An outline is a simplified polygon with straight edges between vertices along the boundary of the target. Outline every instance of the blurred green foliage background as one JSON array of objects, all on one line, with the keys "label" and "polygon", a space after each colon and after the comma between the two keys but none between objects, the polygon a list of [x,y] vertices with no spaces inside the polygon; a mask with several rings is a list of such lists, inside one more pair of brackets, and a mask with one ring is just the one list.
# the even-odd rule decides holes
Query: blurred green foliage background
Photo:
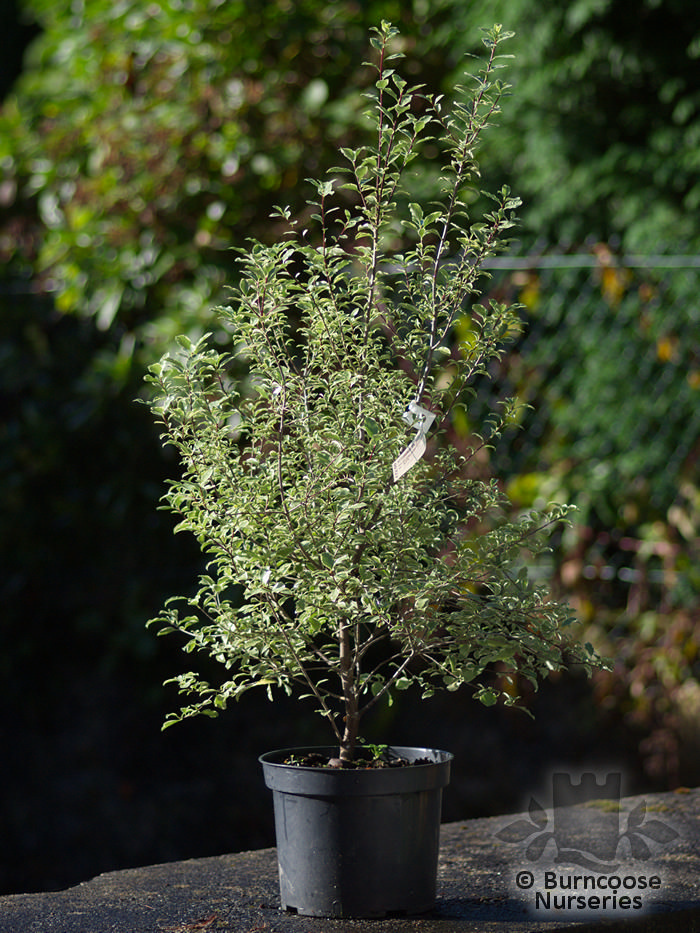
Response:
[{"label": "blurred green foliage background", "polygon": [[[276,739],[287,744],[293,708],[251,704],[232,711],[225,724],[158,733],[163,710],[177,701],[158,686],[178,665],[176,647],[156,641],[143,624],[201,563],[194,543],[172,536],[170,519],[156,510],[166,477],[176,470],[138,398],[146,366],[169,348],[175,335],[218,330],[211,312],[235,274],[231,247],[276,236],[269,212],[279,202],[304,217],[309,179],[335,164],[339,147],[362,144],[369,28],[386,18],[401,28],[405,75],[433,93],[449,93],[480,48],[480,28],[498,21],[514,32],[508,73],[513,93],[483,145],[481,187],[491,191],[506,183],[525,201],[512,265],[492,269],[492,293],[524,303],[524,332],[479,398],[485,408],[503,393],[536,407],[490,461],[520,508],[549,495],[577,502],[581,515],[575,530],[558,537],[550,571],[559,593],[573,600],[589,633],[616,658],[616,669],[587,686],[554,683],[559,723],[524,724],[496,711],[482,723],[465,697],[427,713],[444,744],[464,754],[447,814],[454,818],[517,806],[529,777],[548,762],[619,751],[641,785],[700,781],[699,475],[700,321],[697,256],[700,242],[700,8],[694,0],[474,0],[299,0],[69,0],[15,0],[0,7],[4,44],[0,130],[0,530],[4,747],[15,749],[0,812],[9,860],[0,865],[1,890],[58,885],[119,865],[269,844],[271,827],[239,798],[242,786],[264,809],[254,758]],[[398,738],[408,719],[432,743],[418,705],[380,723]],[[236,838],[203,833],[202,822],[216,822],[225,797],[225,820]],[[428,162],[418,166],[426,199],[435,181]],[[473,756],[490,784],[490,798],[470,769]],[[101,823],[99,841],[79,820],[84,814]]]}]

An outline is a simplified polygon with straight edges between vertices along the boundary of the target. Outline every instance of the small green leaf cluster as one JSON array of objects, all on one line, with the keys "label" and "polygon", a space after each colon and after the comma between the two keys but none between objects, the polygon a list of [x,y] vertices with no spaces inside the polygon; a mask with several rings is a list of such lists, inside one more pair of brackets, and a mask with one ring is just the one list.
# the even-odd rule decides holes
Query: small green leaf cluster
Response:
[{"label": "small green leaf cluster", "polygon": [[[523,564],[523,552],[541,552],[546,528],[565,519],[566,507],[514,521],[503,519],[498,483],[478,478],[472,466],[482,440],[465,453],[445,443],[453,407],[468,403],[471,382],[501,356],[503,342],[517,322],[517,309],[496,304],[477,308],[454,351],[451,337],[469,299],[477,293],[482,261],[502,246],[518,202],[504,189],[491,213],[473,223],[468,206],[478,170],[474,152],[479,137],[497,111],[505,87],[493,78],[502,32],[498,26],[485,39],[487,56],[472,86],[451,108],[404,81],[390,66],[397,30],[385,22],[373,35],[377,79],[371,105],[376,144],[343,153],[345,164],[315,184],[308,227],[282,209],[274,217],[287,232],[270,245],[253,242],[239,255],[241,279],[229,307],[218,309],[222,325],[233,336],[233,353],[218,353],[206,341],[181,338],[178,350],[151,368],[150,381],[158,388],[152,408],[182,460],[184,476],[171,484],[164,503],[180,518],[178,529],[193,533],[210,560],[195,597],[170,602],[155,621],[163,630],[184,633],[186,651],[205,651],[228,671],[224,684],[210,685],[191,673],[177,679],[182,692],[198,698],[173,719],[198,712],[213,713],[254,686],[308,695],[332,727],[344,758],[352,757],[360,720],[382,697],[416,684],[425,694],[472,684],[477,698],[490,706],[500,695],[483,677],[494,666],[532,682],[563,666],[568,652],[585,664],[593,660],[589,648],[574,648],[564,636],[572,615],[531,581]],[[437,145],[443,157],[443,198],[428,208],[410,199],[410,163],[425,144]],[[404,414],[413,402],[436,416],[429,452],[396,480],[391,467],[412,438]],[[487,427],[498,432],[507,412]],[[233,380],[244,362],[247,377]]]}]

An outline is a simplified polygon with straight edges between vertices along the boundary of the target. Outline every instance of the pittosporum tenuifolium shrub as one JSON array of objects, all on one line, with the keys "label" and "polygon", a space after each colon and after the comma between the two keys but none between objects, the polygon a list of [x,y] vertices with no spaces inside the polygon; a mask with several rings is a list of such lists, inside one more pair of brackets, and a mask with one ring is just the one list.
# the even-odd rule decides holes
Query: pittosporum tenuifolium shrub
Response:
[{"label": "pittosporum tenuifolium shrub", "polygon": [[[465,323],[465,302],[477,292],[483,260],[501,247],[519,202],[505,189],[493,198],[493,210],[475,221],[470,214],[478,173],[474,147],[497,112],[506,87],[498,77],[504,33],[498,25],[485,34],[486,57],[450,105],[409,85],[395,70],[398,31],[384,22],[371,39],[377,76],[370,112],[376,140],[372,147],[342,151],[343,164],[313,186],[312,210],[302,220],[281,209],[273,217],[281,235],[270,245],[253,242],[239,252],[241,282],[219,317],[234,346],[230,355],[183,337],[179,349],[152,368],[150,379],[157,389],[153,410],[182,459],[184,477],[172,483],[165,501],[211,559],[195,596],[170,602],[154,622],[163,630],[184,633],[186,652],[205,651],[229,672],[218,687],[191,673],[176,678],[182,692],[198,698],[172,719],[200,712],[213,713],[255,685],[308,695],[332,728],[344,759],[352,758],[362,716],[393,691],[417,684],[425,694],[472,683],[477,699],[490,706],[499,692],[482,678],[494,666],[533,683],[572,659],[590,665],[595,659],[591,645],[577,646],[565,637],[573,616],[529,578],[525,555],[543,551],[547,528],[565,518],[566,506],[507,519],[497,482],[475,470],[482,438],[465,450],[446,442],[453,412],[469,403],[471,382],[500,357],[504,340],[517,325],[517,309],[496,303],[475,307]],[[439,161],[442,199],[424,205],[411,198],[411,164],[428,147]],[[511,415],[508,404],[483,424],[484,439],[500,431]],[[244,361],[248,376],[233,379]],[[452,338],[458,318],[460,338],[456,347]]]}]

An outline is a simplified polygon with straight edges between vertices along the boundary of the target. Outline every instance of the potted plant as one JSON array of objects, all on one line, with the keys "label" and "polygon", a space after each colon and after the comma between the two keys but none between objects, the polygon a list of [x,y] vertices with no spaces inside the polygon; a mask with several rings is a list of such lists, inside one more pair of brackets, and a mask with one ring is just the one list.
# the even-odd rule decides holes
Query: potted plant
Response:
[{"label": "potted plant", "polygon": [[[459,441],[451,427],[456,411],[467,412],[473,381],[484,376],[518,322],[517,309],[499,304],[472,307],[484,259],[501,247],[519,201],[503,189],[490,212],[474,224],[469,211],[477,169],[474,146],[499,107],[505,87],[496,77],[504,31],[498,25],[485,34],[486,55],[471,89],[449,107],[406,83],[392,67],[397,30],[384,22],[371,38],[377,74],[371,108],[375,145],[341,152],[345,164],[314,185],[313,215],[304,226],[285,209],[273,215],[281,234],[270,244],[252,243],[240,253],[240,283],[219,317],[235,349],[221,353],[207,340],[179,339],[179,350],[152,367],[153,410],[182,459],[183,477],[173,482],[164,500],[210,559],[195,596],[168,603],[155,621],[162,631],[185,634],[185,650],[207,652],[228,672],[222,683],[211,685],[193,672],[176,678],[182,693],[197,698],[168,720],[218,711],[253,687],[299,693],[326,719],[336,744],[329,749],[276,751],[260,758],[275,799],[282,905],[303,913],[353,917],[429,909],[434,901],[441,789],[448,780],[451,754],[433,749],[388,749],[377,757],[360,748],[360,723],[373,706],[412,685],[425,695],[470,684],[481,703],[514,702],[514,689],[500,690],[487,674],[496,665],[513,686],[519,677],[533,683],[570,660],[593,664],[592,648],[572,645],[565,635],[572,618],[567,607],[550,600],[528,576],[523,554],[542,551],[546,529],[564,520],[566,507],[509,518],[497,482],[474,469],[486,440]],[[441,157],[441,200],[426,207],[407,194],[414,158],[426,143]],[[500,431],[513,414],[508,406],[481,433]],[[327,838],[302,836],[312,825]]]}]

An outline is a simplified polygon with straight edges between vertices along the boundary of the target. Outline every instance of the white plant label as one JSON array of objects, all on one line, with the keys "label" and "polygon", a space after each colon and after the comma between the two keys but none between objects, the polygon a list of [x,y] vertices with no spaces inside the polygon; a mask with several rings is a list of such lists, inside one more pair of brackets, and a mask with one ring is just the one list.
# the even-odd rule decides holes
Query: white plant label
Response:
[{"label": "white plant label", "polygon": [[426,448],[426,441],[425,436],[420,430],[414,439],[401,453],[397,459],[393,462],[392,469],[394,482],[396,482],[421,459],[425,452]]},{"label": "white plant label", "polygon": [[417,426],[418,430],[416,437],[401,453],[392,465],[393,479],[395,483],[416,464],[423,456],[426,450],[426,435],[436,416],[415,402],[411,402],[407,412],[402,416],[412,426]]}]

